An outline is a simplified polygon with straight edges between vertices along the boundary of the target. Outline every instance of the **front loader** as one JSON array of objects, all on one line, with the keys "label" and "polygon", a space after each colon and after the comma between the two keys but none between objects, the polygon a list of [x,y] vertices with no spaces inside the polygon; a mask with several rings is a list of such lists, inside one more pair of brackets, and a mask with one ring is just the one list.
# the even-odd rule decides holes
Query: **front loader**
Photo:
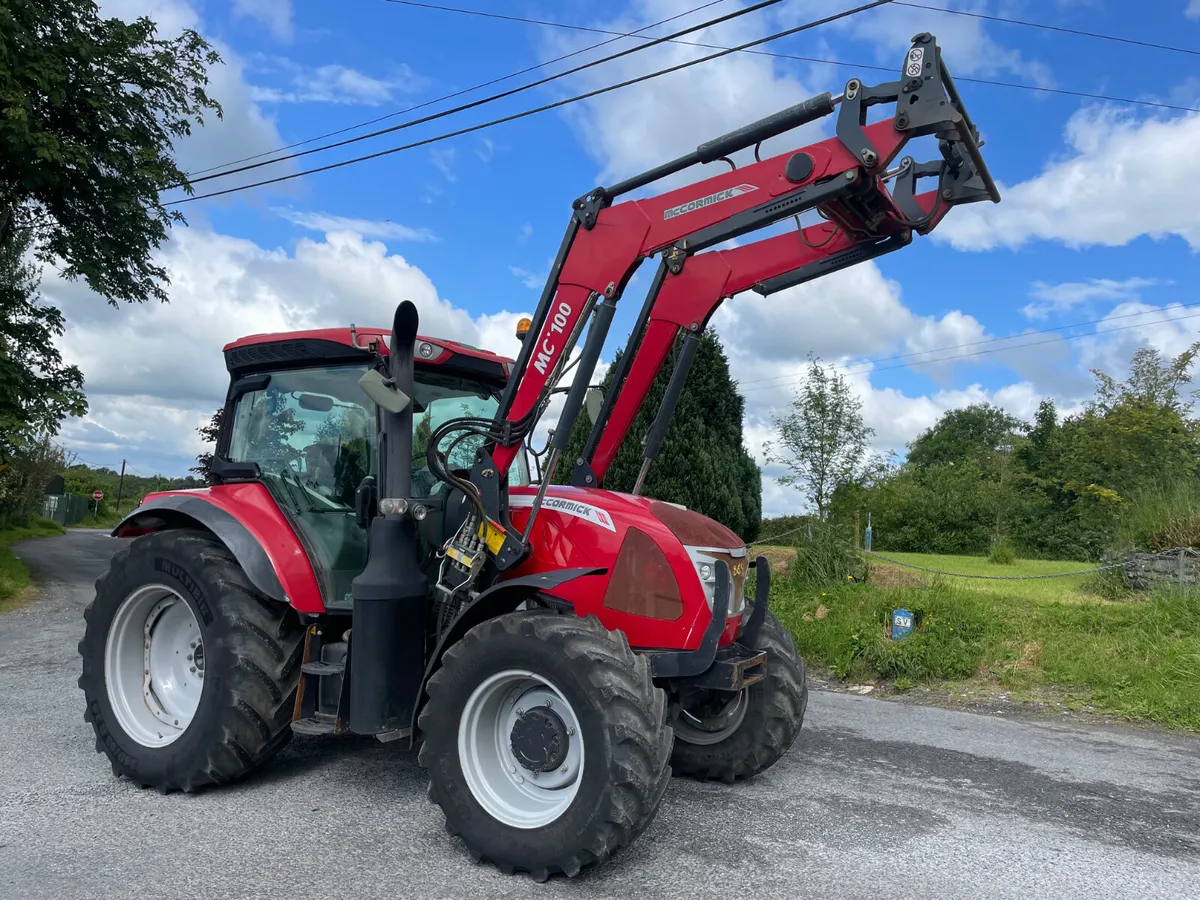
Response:
[{"label": "front loader", "polygon": [[[803,659],[770,608],[770,567],[726,527],[694,511],[641,495],[645,476],[660,447],[705,326],[721,302],[749,289],[767,296],[904,247],[933,229],[953,206],[1000,197],[978,149],[981,143],[930,34],[916,35],[897,80],[872,87],[852,78],[840,96],[821,95],[705,144],[695,152],[579,199],[515,361],[450,340],[420,334],[417,308],[400,302],[390,329],[354,327],[242,337],[223,349],[231,379],[208,488],[152,494],[113,531],[126,542],[97,583],[80,646],[86,715],[115,773],[164,793],[232,782],[267,762],[297,733],[321,740],[354,733],[418,746],[433,801],[474,858],[539,877],[578,873],[615,855],[652,822],[672,774],[731,782],[760,774],[784,757],[801,730],[808,698]],[[629,494],[603,489],[605,475],[673,344],[683,342],[667,392],[644,444],[642,473]],[[600,399],[589,386],[617,306],[636,268],[656,256],[656,271],[608,393]],[[836,111],[835,137],[760,161],[761,142]],[[729,168],[688,186],[632,201],[618,199],[697,164]],[[555,392],[566,396],[537,477],[530,473],[531,439]],[[585,403],[593,426],[579,458],[561,458]],[[931,163],[898,156],[909,140],[929,135],[937,147]],[[731,246],[732,240],[778,224],[787,228],[760,241]],[[892,116],[867,125],[870,106],[892,104]],[[730,156],[753,146],[756,162],[737,168]],[[803,228],[799,216],[812,210],[825,220]]]}]

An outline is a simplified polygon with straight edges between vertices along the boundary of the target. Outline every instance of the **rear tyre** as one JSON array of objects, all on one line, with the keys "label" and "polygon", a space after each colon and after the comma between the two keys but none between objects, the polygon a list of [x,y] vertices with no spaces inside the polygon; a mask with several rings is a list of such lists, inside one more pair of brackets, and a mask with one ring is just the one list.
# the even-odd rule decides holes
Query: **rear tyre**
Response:
[{"label": "rear tyre", "polygon": [[461,838],[473,859],[492,863],[505,873],[528,872],[540,881],[558,873],[571,876],[611,858],[651,824],[670,779],[671,728],[668,723],[665,693],[653,685],[646,659],[632,652],[623,634],[607,631],[593,615],[585,618],[544,610],[531,610],[499,616],[475,627],[448,649],[428,685],[428,701],[418,720],[424,742],[418,758],[430,775],[430,799],[444,811],[448,833]]},{"label": "rear tyre", "polygon": [[711,691],[680,711],[672,722],[675,732],[672,767],[675,774],[702,780],[718,780],[730,783],[757,775],[776,763],[789,749],[801,730],[808,700],[805,667],[796,650],[793,638],[768,608],[755,649],[767,651],[765,678],[733,696],[727,692]]},{"label": "rear tyre", "polygon": [[209,533],[191,530],[163,531],[138,538],[116,553],[108,571],[97,580],[95,597],[85,610],[85,632],[78,648],[82,658],[82,673],[78,683],[86,699],[85,719],[94,727],[97,751],[108,756],[114,773],[166,793],[235,781],[269,759],[290,740],[292,709],[299,676],[304,630],[291,608],[257,593],[228,549]]}]

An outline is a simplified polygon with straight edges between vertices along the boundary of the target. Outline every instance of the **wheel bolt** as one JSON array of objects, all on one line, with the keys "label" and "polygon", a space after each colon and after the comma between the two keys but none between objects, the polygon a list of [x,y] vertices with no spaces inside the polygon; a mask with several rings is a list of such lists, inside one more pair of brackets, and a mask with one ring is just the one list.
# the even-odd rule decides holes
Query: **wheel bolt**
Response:
[{"label": "wheel bolt", "polygon": [[523,709],[518,707],[515,711],[516,715],[521,716],[525,713]]},{"label": "wheel bolt", "polygon": [[190,667],[189,671],[194,674],[196,672],[196,668],[193,666],[191,667]]},{"label": "wheel bolt", "polygon": [[539,773],[536,771],[531,772],[532,776],[535,780],[539,778]]},{"label": "wheel bolt", "polygon": [[193,656],[192,654],[188,654],[186,658],[189,662],[193,660]]},{"label": "wheel bolt", "polygon": [[549,708],[553,705],[552,699],[548,698],[545,701],[545,706]]},{"label": "wheel bolt", "polygon": [[573,726],[569,726],[567,729],[568,736],[575,736],[576,730]]},{"label": "wheel bolt", "polygon": [[567,765],[565,764],[561,767],[560,772],[563,774],[567,774],[569,770]]}]

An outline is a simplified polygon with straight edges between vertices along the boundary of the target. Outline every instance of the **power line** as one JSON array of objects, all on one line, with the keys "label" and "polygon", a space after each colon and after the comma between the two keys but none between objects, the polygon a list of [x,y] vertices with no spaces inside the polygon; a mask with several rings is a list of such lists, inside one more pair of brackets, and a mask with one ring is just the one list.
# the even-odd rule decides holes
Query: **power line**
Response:
[{"label": "power line", "polygon": [[189,177],[200,175],[279,153],[352,131],[474,92],[597,49],[614,42],[622,37],[632,36],[716,5],[727,0],[710,0],[702,5],[643,27],[628,35],[621,34],[588,46],[530,66],[470,87],[362,122],[299,141],[274,149],[187,173]]},{"label": "power line", "polygon": [[[963,359],[972,358],[992,353],[1024,349],[1036,346],[1103,334],[1107,334],[1151,325],[1166,324],[1200,318],[1200,312],[1192,315],[1161,319],[1156,321],[1136,323],[1102,331],[1084,332],[1041,341],[1036,341],[928,360],[920,360],[876,369],[866,368],[854,370],[853,366],[862,364],[853,364],[849,366],[830,366],[834,369],[840,369],[847,374],[874,374],[880,372]],[[803,379],[776,385],[768,385],[747,389],[748,392],[773,388],[782,388],[801,383]]]},{"label": "power line", "polygon": [[[896,5],[966,17],[1051,31],[1172,52],[1196,56],[1200,56],[1200,50],[1179,47],[1101,33],[1042,23],[1027,21],[963,10],[958,10],[912,2],[897,1]],[[401,2],[401,0],[391,0],[391,2]]]},{"label": "power line", "polygon": [[[1041,334],[1061,334],[1063,330],[1100,324],[1121,319],[1152,314],[1162,310],[1146,310],[1114,316],[1107,316],[1099,319],[1068,324],[1055,328],[1042,329],[1024,332],[1022,334],[999,337],[926,350],[867,360],[852,365],[871,365],[918,356],[983,345],[1004,341],[1016,340]],[[741,382],[738,385],[753,384],[780,379],[794,378],[804,373],[794,372],[781,375]],[[1200,306],[1200,302],[1174,306],[1173,309],[1187,309]],[[1092,334],[1100,332],[1088,332]]]},{"label": "power line", "polygon": [[[1181,112],[1200,112],[1200,108],[1098,93],[955,75],[955,81],[983,85],[1031,91],[1048,94],[1104,101]],[[651,39],[634,33],[625,33],[606,29],[434,4],[407,0],[385,0],[393,3],[460,14],[596,34],[611,35],[616,39],[630,37],[640,40]],[[746,53],[777,59],[892,73],[898,71],[892,67],[760,50],[745,50]],[[729,49],[717,44],[684,40],[669,40],[670,43],[706,49]],[[954,13],[958,11],[922,6],[895,0],[896,4]],[[1111,36],[1086,33],[1090,36],[1120,40]],[[1027,23],[1016,20],[1002,20],[1037,27],[1034,23]],[[1182,52],[1200,54],[1200,52],[1165,47],[1162,49],[1178,49]]]},{"label": "power line", "polygon": [[168,202],[163,206],[172,206],[229,194],[290,180],[339,168],[461,136],[558,108],[682,70],[743,50],[798,33],[884,5],[893,0],[874,0],[869,3],[815,20],[789,29],[702,57],[545,105],[437,136],[331,164],[231,188]]},{"label": "power line", "polygon": [[[352,144],[440,119],[484,105],[633,54],[696,31],[715,26],[778,4],[783,0],[760,0],[755,4],[659,38],[648,39],[648,43],[629,48],[532,82],[445,110],[375,131],[301,151],[236,167],[189,180],[191,184],[197,184]],[[881,5],[893,0],[878,0],[874,5]],[[702,6],[689,11],[689,14],[703,8]]]}]

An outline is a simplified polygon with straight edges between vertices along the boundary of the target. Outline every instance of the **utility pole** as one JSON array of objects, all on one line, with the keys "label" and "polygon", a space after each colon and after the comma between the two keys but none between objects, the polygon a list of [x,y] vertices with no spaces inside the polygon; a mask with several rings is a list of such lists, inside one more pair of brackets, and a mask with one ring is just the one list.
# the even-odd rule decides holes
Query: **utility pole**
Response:
[{"label": "utility pole", "polygon": [[125,475],[126,464],[126,460],[122,459],[122,463],[115,509],[116,513],[120,514],[120,508],[123,492],[123,483]]}]

